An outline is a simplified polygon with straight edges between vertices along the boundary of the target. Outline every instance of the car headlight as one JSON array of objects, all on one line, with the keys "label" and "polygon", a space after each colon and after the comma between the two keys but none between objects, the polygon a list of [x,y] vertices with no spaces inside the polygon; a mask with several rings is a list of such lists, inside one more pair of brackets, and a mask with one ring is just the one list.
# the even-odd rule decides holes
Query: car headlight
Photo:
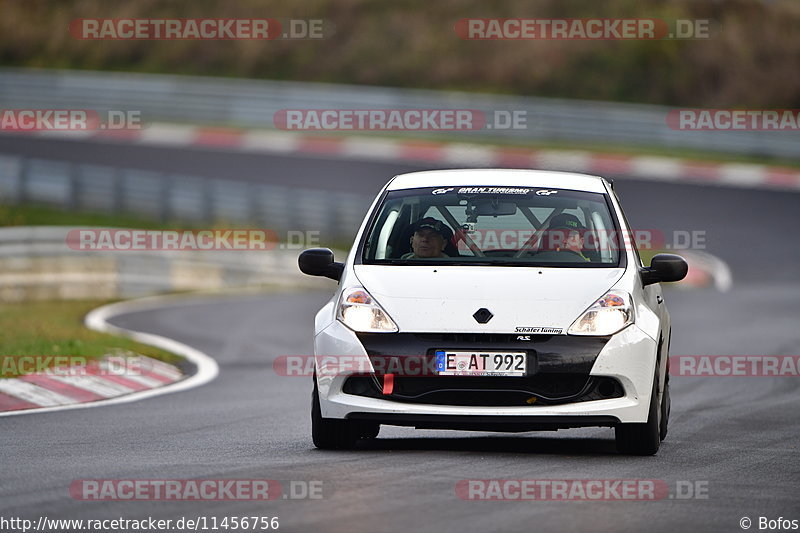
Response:
[{"label": "car headlight", "polygon": [[360,287],[354,287],[343,291],[337,309],[337,318],[351,329],[357,332],[397,332],[398,328],[394,322],[389,316],[366,290]]},{"label": "car headlight", "polygon": [[610,290],[585,311],[570,327],[566,333],[573,335],[590,335],[603,336],[615,334],[634,322],[634,314],[631,296],[627,292],[616,290]]}]

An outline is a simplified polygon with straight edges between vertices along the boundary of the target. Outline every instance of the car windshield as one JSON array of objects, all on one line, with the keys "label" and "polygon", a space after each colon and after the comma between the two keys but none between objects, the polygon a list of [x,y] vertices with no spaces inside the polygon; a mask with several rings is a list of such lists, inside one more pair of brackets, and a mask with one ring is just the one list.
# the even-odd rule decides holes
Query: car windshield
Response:
[{"label": "car windshield", "polygon": [[378,210],[364,241],[362,260],[364,264],[415,264],[501,265],[583,267],[615,267],[619,265],[621,240],[605,194],[563,189],[524,187],[484,187],[464,186],[457,187],[412,189],[388,192]]}]

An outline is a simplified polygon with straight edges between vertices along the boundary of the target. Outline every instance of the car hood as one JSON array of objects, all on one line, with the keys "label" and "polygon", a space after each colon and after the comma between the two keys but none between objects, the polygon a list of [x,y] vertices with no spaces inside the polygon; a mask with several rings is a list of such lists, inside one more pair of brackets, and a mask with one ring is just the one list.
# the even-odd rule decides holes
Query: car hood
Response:
[{"label": "car hood", "polygon": [[[554,328],[564,333],[579,315],[612,287],[622,276],[624,268],[551,268],[484,266],[434,266],[354,265],[354,273],[363,286],[380,304],[395,322],[401,332],[542,333],[534,328]],[[472,316],[481,308],[487,308],[493,316],[487,323],[480,323]]]}]

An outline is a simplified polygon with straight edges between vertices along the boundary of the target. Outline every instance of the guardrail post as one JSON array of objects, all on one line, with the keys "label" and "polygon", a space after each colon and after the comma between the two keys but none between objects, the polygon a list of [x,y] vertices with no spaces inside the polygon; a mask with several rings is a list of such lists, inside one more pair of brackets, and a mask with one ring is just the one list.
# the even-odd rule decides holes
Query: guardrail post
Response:
[{"label": "guardrail post", "polygon": [[212,192],[213,187],[211,179],[203,178],[202,185],[203,207],[202,212],[202,221],[204,222],[213,223],[215,218],[215,211],[214,196]]},{"label": "guardrail post", "polygon": [[68,178],[69,182],[69,192],[68,205],[71,209],[76,210],[80,209],[81,205],[80,197],[82,192],[81,173],[81,168],[79,163],[71,164]]},{"label": "guardrail post", "polygon": [[257,183],[250,183],[248,186],[248,224],[255,226],[262,226],[261,218],[261,214],[259,196],[259,188]]},{"label": "guardrail post", "polygon": [[28,200],[28,186],[30,179],[31,166],[29,158],[22,158],[20,165],[17,195],[17,204],[25,204]]},{"label": "guardrail post", "polygon": [[161,195],[159,209],[159,219],[161,222],[165,222],[169,220],[171,214],[172,200],[171,196],[174,189],[172,179],[164,173],[161,177]]},{"label": "guardrail post", "polygon": [[116,166],[113,171],[113,195],[112,204],[114,212],[121,212],[125,209],[124,194],[124,173],[122,169]]}]

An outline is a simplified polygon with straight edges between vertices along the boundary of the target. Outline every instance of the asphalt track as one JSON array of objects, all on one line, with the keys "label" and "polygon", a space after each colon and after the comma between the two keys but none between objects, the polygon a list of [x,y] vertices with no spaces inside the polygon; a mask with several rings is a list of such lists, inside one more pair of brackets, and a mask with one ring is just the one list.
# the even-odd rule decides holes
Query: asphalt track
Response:
[{"label": "asphalt track", "polygon": [[[383,428],[379,438],[354,451],[328,452],[313,449],[309,434],[310,378],[277,376],[271,362],[280,355],[311,353],[312,315],[329,296],[328,291],[196,298],[149,311],[117,316],[113,324],[167,336],[202,350],[219,361],[221,373],[215,381],[198,389],[123,405],[0,419],[0,517],[61,518],[279,516],[281,531],[741,531],[739,520],[747,515],[757,530],[759,517],[800,519],[800,417],[797,378],[673,377],[670,434],[656,457],[628,457],[615,454],[611,429],[591,429],[514,435]],[[800,252],[793,230],[799,221],[800,194],[619,180],[617,187],[633,226],[670,232],[675,229],[706,230],[708,250],[729,262],[735,281],[731,292],[669,290],[666,297],[673,320],[673,354],[796,355],[800,344]],[[323,499],[277,502],[86,502],[70,498],[69,483],[79,479],[184,479],[233,478],[323,481]],[[182,159],[189,174],[202,169],[202,157],[227,159],[239,175],[276,182],[298,173],[325,186],[360,190],[377,187],[393,174],[411,169],[411,165],[269,156],[188,155],[178,149],[82,146],[87,157],[101,147],[119,157],[118,165],[137,160],[170,165]],[[460,500],[454,490],[459,479],[663,479],[672,490],[672,497],[652,502],[485,502]],[[681,499],[676,490],[679,481],[708,488],[707,499]],[[54,146],[26,140],[43,154]],[[12,151],[2,138],[0,151]]]}]

